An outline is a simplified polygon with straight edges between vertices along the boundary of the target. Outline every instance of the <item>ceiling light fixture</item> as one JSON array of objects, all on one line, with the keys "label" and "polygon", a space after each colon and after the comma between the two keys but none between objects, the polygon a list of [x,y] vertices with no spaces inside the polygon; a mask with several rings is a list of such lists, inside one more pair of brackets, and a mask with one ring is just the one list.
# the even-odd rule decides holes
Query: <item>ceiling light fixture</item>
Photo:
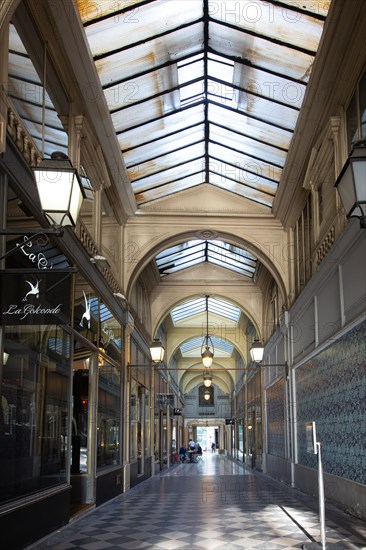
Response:
[{"label": "ceiling light fixture", "polygon": [[203,395],[203,396],[206,401],[210,400],[211,395],[209,390],[206,390]]},{"label": "ceiling light fixture", "polygon": [[210,368],[205,368],[203,375],[203,383],[205,387],[210,387],[212,384],[212,373]]},{"label": "ceiling light fixture", "polygon": [[[214,354],[214,346],[211,338],[208,333],[209,328],[208,321],[208,300],[209,296],[207,295],[205,296],[206,302],[206,335],[204,336],[201,348],[201,354],[203,366],[207,368],[211,367],[212,365]],[[210,349],[210,343],[212,347],[212,352]],[[203,349],[205,346],[205,350]]]}]

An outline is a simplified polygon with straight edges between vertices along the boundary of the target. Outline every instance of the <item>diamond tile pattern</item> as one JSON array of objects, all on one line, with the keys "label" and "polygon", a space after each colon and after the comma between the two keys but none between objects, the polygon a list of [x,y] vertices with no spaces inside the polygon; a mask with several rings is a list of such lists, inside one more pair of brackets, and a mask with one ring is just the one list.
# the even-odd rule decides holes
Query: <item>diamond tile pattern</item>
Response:
[{"label": "diamond tile pattern", "polygon": [[[156,550],[248,550],[252,549],[277,550],[296,548],[319,541],[319,526],[316,502],[258,472],[250,470],[226,457],[217,454],[204,456],[204,461],[198,464],[181,464],[159,474],[68,525],[58,532],[28,548],[34,550],[76,550],[135,550],[139,549]],[[336,550],[355,549],[366,549],[366,525],[338,511],[327,510],[327,548]]]}]

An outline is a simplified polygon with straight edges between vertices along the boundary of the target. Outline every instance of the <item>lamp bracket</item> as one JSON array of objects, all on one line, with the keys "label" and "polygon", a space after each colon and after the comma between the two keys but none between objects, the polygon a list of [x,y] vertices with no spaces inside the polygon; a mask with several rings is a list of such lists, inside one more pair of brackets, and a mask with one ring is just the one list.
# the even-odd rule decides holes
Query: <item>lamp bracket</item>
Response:
[{"label": "lamp bracket", "polygon": [[277,367],[281,367],[285,368],[286,372],[286,378],[288,377],[289,371],[289,366],[287,362],[286,362],[282,364],[262,364],[260,361],[259,363],[258,361],[257,366],[261,368],[272,367],[270,368]]}]

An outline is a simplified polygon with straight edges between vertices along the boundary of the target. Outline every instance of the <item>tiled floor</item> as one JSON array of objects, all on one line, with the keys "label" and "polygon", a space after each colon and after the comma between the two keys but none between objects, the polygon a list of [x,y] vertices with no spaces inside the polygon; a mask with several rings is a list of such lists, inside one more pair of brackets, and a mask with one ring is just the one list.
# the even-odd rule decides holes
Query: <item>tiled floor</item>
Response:
[{"label": "tiled floor", "polygon": [[[176,466],[146,481],[112,501],[70,524],[48,538],[32,546],[32,550],[69,550],[73,549],[94,550],[133,550],[137,549],[156,550],[248,550],[252,549],[271,550],[297,548],[319,541],[319,525],[315,502],[257,472],[250,470],[218,454],[208,454],[199,464],[184,464]],[[366,549],[366,524],[333,509],[327,511],[327,548],[340,550],[349,549]]]}]

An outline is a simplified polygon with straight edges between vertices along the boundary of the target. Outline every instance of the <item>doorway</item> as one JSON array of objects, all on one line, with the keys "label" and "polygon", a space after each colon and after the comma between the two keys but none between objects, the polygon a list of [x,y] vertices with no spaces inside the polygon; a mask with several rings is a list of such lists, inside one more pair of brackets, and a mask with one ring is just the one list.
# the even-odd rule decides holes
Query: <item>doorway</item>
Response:
[{"label": "doorway", "polygon": [[216,426],[197,426],[196,433],[196,443],[200,443],[201,447],[202,447],[203,451],[211,452],[215,451],[218,447],[219,433],[219,428]]},{"label": "doorway", "polygon": [[90,376],[89,365],[90,358],[75,361],[73,372],[72,408],[71,443],[70,472],[71,495],[70,514],[72,516],[91,506],[92,498],[90,498],[90,486],[89,479],[91,475],[91,470],[89,462],[90,453],[89,422],[90,390]]}]

